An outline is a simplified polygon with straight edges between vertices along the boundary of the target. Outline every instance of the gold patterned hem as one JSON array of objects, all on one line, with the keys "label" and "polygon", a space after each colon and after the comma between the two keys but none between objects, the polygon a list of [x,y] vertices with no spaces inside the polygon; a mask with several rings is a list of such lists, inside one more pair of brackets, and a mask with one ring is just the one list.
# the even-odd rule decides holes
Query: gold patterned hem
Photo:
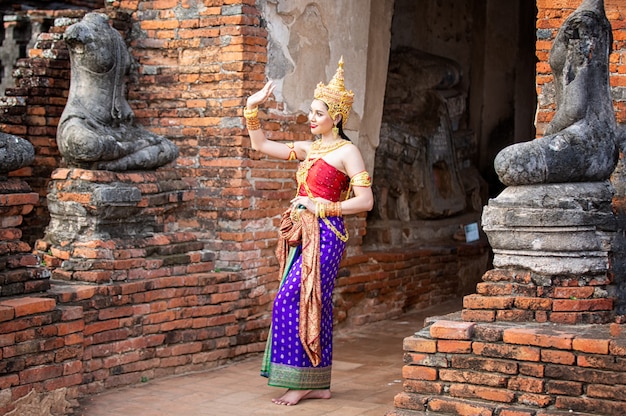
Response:
[{"label": "gold patterned hem", "polygon": [[268,386],[302,390],[329,389],[331,382],[331,374],[332,366],[322,367],[309,367],[305,368],[274,363],[270,363]]}]

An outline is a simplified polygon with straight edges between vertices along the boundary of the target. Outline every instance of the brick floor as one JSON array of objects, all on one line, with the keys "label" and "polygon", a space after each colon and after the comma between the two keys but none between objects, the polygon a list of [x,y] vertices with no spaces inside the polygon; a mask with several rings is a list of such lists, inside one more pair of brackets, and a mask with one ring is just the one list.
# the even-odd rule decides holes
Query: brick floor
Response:
[{"label": "brick floor", "polygon": [[403,339],[421,329],[426,318],[443,315],[461,310],[463,301],[457,299],[426,310],[410,312],[398,318],[366,325],[354,330],[336,331],[332,389],[333,397],[329,400],[304,400],[294,407],[279,406],[272,403],[271,398],[280,396],[284,390],[266,386],[266,379],[259,375],[261,357],[257,356],[210,371],[149,381],[140,385],[113,390],[84,399],[75,414],[82,416],[110,416],[129,415],[136,416],[267,415],[334,416],[384,416],[386,412],[393,410],[393,397],[402,390]]}]

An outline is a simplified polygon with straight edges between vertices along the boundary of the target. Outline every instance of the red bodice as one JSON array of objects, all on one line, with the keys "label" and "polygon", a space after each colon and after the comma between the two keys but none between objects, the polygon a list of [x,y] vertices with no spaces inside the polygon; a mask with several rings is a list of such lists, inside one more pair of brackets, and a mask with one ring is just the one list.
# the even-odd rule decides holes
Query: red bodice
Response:
[{"label": "red bodice", "polygon": [[[339,201],[342,192],[348,189],[349,181],[349,177],[345,174],[336,168],[320,158],[312,165],[308,172],[307,181],[308,186],[313,196],[323,198],[333,202]],[[303,184],[301,186],[298,193],[302,196],[307,196],[307,192]]]}]

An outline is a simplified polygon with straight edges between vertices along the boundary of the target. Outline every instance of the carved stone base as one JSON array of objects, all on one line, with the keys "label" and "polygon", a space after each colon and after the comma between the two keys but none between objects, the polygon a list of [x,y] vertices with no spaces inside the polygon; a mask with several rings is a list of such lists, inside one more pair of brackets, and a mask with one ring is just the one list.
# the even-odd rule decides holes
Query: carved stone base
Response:
[{"label": "carved stone base", "polygon": [[213,253],[204,252],[203,245],[192,233],[177,231],[177,225],[172,219],[176,210],[184,203],[193,199],[193,190],[172,171],[156,172],[128,172],[94,171],[79,169],[58,169],[53,173],[48,196],[48,203],[51,219],[43,240],[38,241],[36,248],[52,270],[52,279],[75,280],[96,283],[140,279],[184,273],[194,267],[199,269],[212,267]]},{"label": "carved stone base", "polygon": [[611,204],[613,193],[612,186],[608,182],[549,184],[508,187],[484,209],[482,219],[483,228],[488,237],[494,253],[494,266],[504,268],[514,267],[528,269],[543,275],[589,275],[606,274],[609,268],[609,256],[617,228],[617,223],[612,211]]},{"label": "carved stone base", "polygon": [[486,272],[477,287],[476,294],[465,296],[462,318],[466,321],[550,322],[564,324],[595,324],[613,322],[616,293],[611,266],[617,223],[611,208],[613,190],[608,182],[533,185],[509,187],[489,203],[483,213],[483,228],[493,248],[495,268]]}]

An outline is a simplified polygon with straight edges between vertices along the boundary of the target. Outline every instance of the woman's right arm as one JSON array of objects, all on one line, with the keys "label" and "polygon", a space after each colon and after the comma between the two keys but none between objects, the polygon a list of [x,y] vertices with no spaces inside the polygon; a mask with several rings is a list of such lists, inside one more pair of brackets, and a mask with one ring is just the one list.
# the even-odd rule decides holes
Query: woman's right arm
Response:
[{"label": "woman's right arm", "polygon": [[[282,159],[290,159],[293,151],[297,159],[304,155],[299,143],[294,143],[292,147],[283,142],[279,142],[268,140],[264,132],[256,122],[252,122],[246,117],[249,136],[251,140],[251,145],[253,149],[261,152],[271,157]],[[258,106],[266,101],[272,93],[275,86],[272,81],[268,81],[263,88],[249,97],[246,104],[244,115],[253,113],[258,110]]]}]

